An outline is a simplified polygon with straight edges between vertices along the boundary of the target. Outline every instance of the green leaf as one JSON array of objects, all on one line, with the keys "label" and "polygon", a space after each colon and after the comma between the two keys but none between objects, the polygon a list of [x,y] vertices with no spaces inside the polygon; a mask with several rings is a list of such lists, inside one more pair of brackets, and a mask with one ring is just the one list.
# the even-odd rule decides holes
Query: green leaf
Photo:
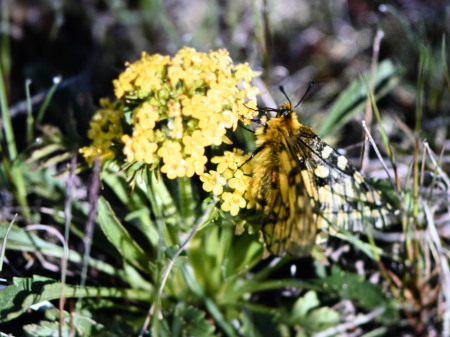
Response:
[{"label": "green leaf", "polygon": [[137,268],[147,273],[154,273],[154,267],[153,267],[149,257],[130,235],[123,225],[117,219],[109,203],[102,197],[98,200],[98,207],[99,221],[101,228],[105,235],[111,243],[126,260]]},{"label": "green leaf", "polygon": [[315,291],[308,291],[305,295],[298,299],[294,305],[292,311],[292,315],[291,319],[294,320],[300,320],[305,318],[308,313],[308,312],[317,307],[320,305],[317,294]]},{"label": "green leaf", "polygon": [[307,322],[308,330],[312,332],[318,332],[327,329],[336,325],[339,321],[340,316],[338,312],[328,307],[322,307],[312,311],[307,317],[305,323]]},{"label": "green leaf", "polygon": [[[175,312],[174,317],[181,325],[182,329],[184,332],[182,336],[214,336],[214,327],[205,317],[205,312],[202,311],[194,307],[188,307],[180,310],[178,306]],[[174,333],[173,336],[177,336]]]},{"label": "green leaf", "polygon": [[[323,136],[327,136],[337,130],[353,116],[354,114],[363,109],[368,98],[367,87],[367,83],[369,83],[369,73],[365,73],[362,77],[354,81],[337,99],[318,133]],[[385,95],[386,93],[398,83],[400,70],[397,66],[396,68],[391,61],[387,60],[379,64],[374,85],[375,97],[378,99]]]},{"label": "green leaf", "polygon": [[[137,329],[141,327],[141,323],[136,327],[134,332],[130,324],[130,317],[127,315],[123,316],[122,313],[112,313],[111,310],[106,310],[102,315],[101,313],[93,315],[92,309],[96,309],[89,305],[89,301],[83,301],[83,308],[81,312],[74,312],[70,315],[65,311],[63,312],[64,320],[62,328],[62,336],[65,337],[73,336],[73,331],[75,331],[77,337],[114,337],[135,336]],[[45,315],[45,320],[41,320],[38,324],[29,324],[24,326],[24,330],[28,336],[39,337],[51,337],[58,336],[59,332],[59,310],[55,308],[46,310]],[[118,311],[119,306],[115,305],[113,309]],[[103,309],[108,308],[101,304],[99,306]]]},{"label": "green leaf", "polygon": [[[181,217],[186,224],[191,225],[194,223],[195,219],[196,201],[198,198],[194,192],[192,186],[192,179],[185,177],[178,179],[179,196],[181,208]],[[172,200],[167,197],[161,200]],[[170,194],[166,193],[168,196]]]},{"label": "green leaf", "polygon": [[336,294],[340,299],[349,299],[358,303],[362,307],[367,310],[372,310],[380,306],[385,308],[385,312],[381,317],[384,321],[391,322],[396,320],[398,315],[392,300],[386,297],[385,291],[382,290],[380,286],[366,281],[363,276],[351,273],[337,272],[323,279],[317,280],[316,283],[320,283],[323,288],[323,291]]},{"label": "green leaf", "polygon": [[0,273],[2,270],[4,257],[5,255],[6,247],[8,236],[9,233],[16,219],[17,215],[18,214],[16,214],[11,222],[7,227],[5,232],[1,238],[0,243]]},{"label": "green leaf", "polygon": [[318,332],[333,326],[339,322],[339,313],[328,307],[320,307],[320,302],[316,292],[314,291],[308,291],[304,296],[297,300],[293,307],[289,322],[293,325],[301,327],[302,331],[307,333]]},{"label": "green leaf", "polygon": [[161,337],[176,337],[195,336],[214,337],[214,327],[205,317],[205,312],[191,306],[187,306],[184,304],[178,304],[173,313],[162,322],[162,328],[159,335]]},{"label": "green leaf", "polygon": [[[89,312],[84,311],[80,314],[75,313],[70,320],[70,314],[64,311],[64,322],[62,328],[62,337],[70,337],[70,332],[71,324],[73,324],[73,329],[76,330],[76,336],[81,337],[86,337],[93,336],[95,330],[100,330],[105,327],[97,323],[90,317]],[[27,334],[27,336],[34,337],[52,337],[58,335],[59,327],[59,309],[48,309],[45,314],[47,320],[41,321],[37,324],[29,324],[24,326],[24,330]]]},{"label": "green leaf", "polygon": [[135,184],[135,187],[133,191],[130,190],[130,186],[123,174],[109,167],[109,170],[102,174],[102,181],[111,188],[114,194],[127,208],[129,212],[126,217],[126,221],[136,220],[133,221],[142,233],[146,236],[153,246],[157,246],[159,236],[155,226],[152,222],[149,209],[148,198],[146,195],[147,191],[144,190],[144,184]]},{"label": "green leaf", "polygon": [[241,336],[261,337],[265,336],[276,337],[287,336],[280,334],[280,326],[274,318],[273,309],[270,309],[270,313],[266,313],[262,312],[254,311],[250,308],[250,310],[244,310],[240,309],[240,314],[239,314],[242,325],[239,331]]},{"label": "green leaf", "polygon": [[[28,252],[39,252],[45,255],[61,258],[64,254],[64,251],[62,247],[42,239],[31,231],[27,231],[21,228],[16,227],[12,227],[7,239],[6,246],[6,250],[14,250]],[[118,273],[117,269],[111,265],[102,261],[92,258],[90,258],[88,262],[90,266],[110,275],[117,275]],[[82,255],[74,250],[69,250],[69,261],[75,263],[82,263]],[[8,224],[0,223],[0,241],[2,241],[6,235]]]},{"label": "green leaf", "polygon": [[[60,298],[61,290],[61,283],[49,278],[38,276],[31,278],[14,278],[12,285],[0,290],[0,322],[4,322],[9,321],[21,315],[32,305],[46,301],[53,300]],[[129,300],[133,300],[149,302],[152,296],[150,292],[146,291],[127,289],[100,287],[81,287],[69,285],[64,285],[64,291],[63,293],[66,298],[82,297],[100,297],[123,298]]]},{"label": "green leaf", "polygon": [[[59,329],[59,322],[50,322],[44,321],[37,324],[29,324],[24,326],[24,330],[29,337],[47,337],[57,336]],[[64,324],[62,328],[62,332],[61,336],[64,337],[69,336],[69,329],[68,325]],[[82,330],[81,331],[77,329],[77,335],[81,337],[86,336],[86,332]]]},{"label": "green leaf", "polygon": [[312,282],[304,281],[296,279],[283,279],[263,281],[259,280],[255,280],[252,278],[248,278],[250,279],[242,280],[242,278],[236,286],[237,288],[234,292],[236,297],[238,295],[243,296],[248,293],[253,293],[270,290],[288,288],[300,289],[302,290],[307,289],[319,291],[323,289],[319,285]]}]

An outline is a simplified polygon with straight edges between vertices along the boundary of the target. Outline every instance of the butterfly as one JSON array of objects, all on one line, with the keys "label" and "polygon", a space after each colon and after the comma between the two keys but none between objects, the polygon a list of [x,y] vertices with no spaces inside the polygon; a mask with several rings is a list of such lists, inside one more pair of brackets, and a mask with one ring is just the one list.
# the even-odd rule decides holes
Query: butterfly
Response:
[{"label": "butterfly", "polygon": [[[319,233],[331,229],[340,228],[352,231],[363,231],[368,224],[378,229],[388,226],[392,221],[392,212],[390,205],[383,200],[380,192],[370,185],[346,158],[322,140],[311,128],[300,123],[290,101],[278,108],[259,108],[261,117],[254,121],[261,125],[255,130],[256,148],[250,159],[253,170],[252,184],[250,190],[258,208],[265,214],[262,229],[266,244],[270,252],[277,255],[289,254],[298,257],[309,255]],[[275,116],[271,117],[272,112]]]}]

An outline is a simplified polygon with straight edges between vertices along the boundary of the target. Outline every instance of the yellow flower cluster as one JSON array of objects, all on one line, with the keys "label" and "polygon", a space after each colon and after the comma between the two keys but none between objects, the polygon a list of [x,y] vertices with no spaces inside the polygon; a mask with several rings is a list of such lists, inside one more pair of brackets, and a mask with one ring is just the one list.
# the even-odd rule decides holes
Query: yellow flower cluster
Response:
[{"label": "yellow flower cluster", "polygon": [[211,192],[218,197],[221,202],[221,209],[228,212],[232,215],[237,215],[241,208],[247,207],[247,202],[253,198],[247,193],[250,189],[252,168],[250,162],[248,162],[249,155],[244,156],[242,150],[236,148],[234,152],[226,151],[223,156],[212,157],[211,162],[217,164],[217,169],[201,175],[200,179],[203,183],[203,189],[208,192]]},{"label": "yellow flower cluster", "polygon": [[[174,56],[150,55],[143,53],[141,59],[136,62],[127,64],[126,70],[113,82],[117,98],[125,104],[125,109],[116,112],[117,132],[121,123],[129,126],[122,131],[108,137],[101,133],[105,129],[101,126],[98,131],[90,131],[89,137],[94,141],[90,147],[81,150],[88,162],[92,162],[96,155],[104,159],[110,159],[114,156],[110,150],[113,142],[121,144],[127,163],[142,162],[148,164],[152,168],[160,167],[162,172],[172,179],[179,177],[191,177],[195,174],[200,175],[204,173],[207,160],[205,148],[212,145],[220,145],[226,138],[226,129],[236,129],[239,119],[247,123],[254,112],[246,107],[255,108],[258,90],[250,85],[251,79],[257,75],[247,64],[233,65],[227,51],[223,50],[200,53],[191,48],[184,47]],[[100,139],[101,146],[95,147],[96,137]],[[94,118],[103,119],[100,115]]]},{"label": "yellow flower cluster", "polygon": [[90,128],[88,132],[88,137],[93,140],[91,146],[80,149],[80,153],[82,153],[91,166],[97,157],[103,162],[114,158],[115,154],[113,148],[122,135],[123,131],[121,121],[124,115],[124,107],[121,101],[112,102],[108,99],[101,99],[99,104],[103,107],[95,113],[90,123]]}]

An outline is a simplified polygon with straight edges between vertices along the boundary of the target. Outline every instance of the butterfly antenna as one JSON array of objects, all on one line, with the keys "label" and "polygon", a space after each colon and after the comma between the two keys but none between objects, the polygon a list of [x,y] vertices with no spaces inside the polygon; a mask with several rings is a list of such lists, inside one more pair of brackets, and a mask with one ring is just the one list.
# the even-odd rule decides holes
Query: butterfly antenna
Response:
[{"label": "butterfly antenna", "polygon": [[283,94],[286,98],[292,108],[292,104],[283,86],[281,85],[280,84],[279,89]]},{"label": "butterfly antenna", "polygon": [[301,104],[301,103],[305,98],[315,84],[315,82],[310,82],[308,86],[308,87],[303,95],[299,101],[295,106],[294,109]]}]

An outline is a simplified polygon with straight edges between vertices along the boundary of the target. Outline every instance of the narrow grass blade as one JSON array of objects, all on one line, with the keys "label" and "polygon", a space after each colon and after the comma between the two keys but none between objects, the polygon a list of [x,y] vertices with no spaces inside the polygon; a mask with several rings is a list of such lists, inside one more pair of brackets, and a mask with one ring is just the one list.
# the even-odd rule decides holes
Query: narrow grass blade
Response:
[{"label": "narrow grass blade", "polygon": [[[369,82],[369,73],[365,73],[362,77],[356,80],[345,90],[342,93],[335,102],[332,108],[318,133],[321,135],[326,136],[338,130],[344,124],[355,114],[359,111],[362,111],[365,107],[368,94],[367,87],[363,84]],[[400,68],[394,66],[392,62],[388,60],[380,63],[376,75],[374,83],[375,97],[378,99],[385,95],[392,88],[398,83],[400,71]]]}]

